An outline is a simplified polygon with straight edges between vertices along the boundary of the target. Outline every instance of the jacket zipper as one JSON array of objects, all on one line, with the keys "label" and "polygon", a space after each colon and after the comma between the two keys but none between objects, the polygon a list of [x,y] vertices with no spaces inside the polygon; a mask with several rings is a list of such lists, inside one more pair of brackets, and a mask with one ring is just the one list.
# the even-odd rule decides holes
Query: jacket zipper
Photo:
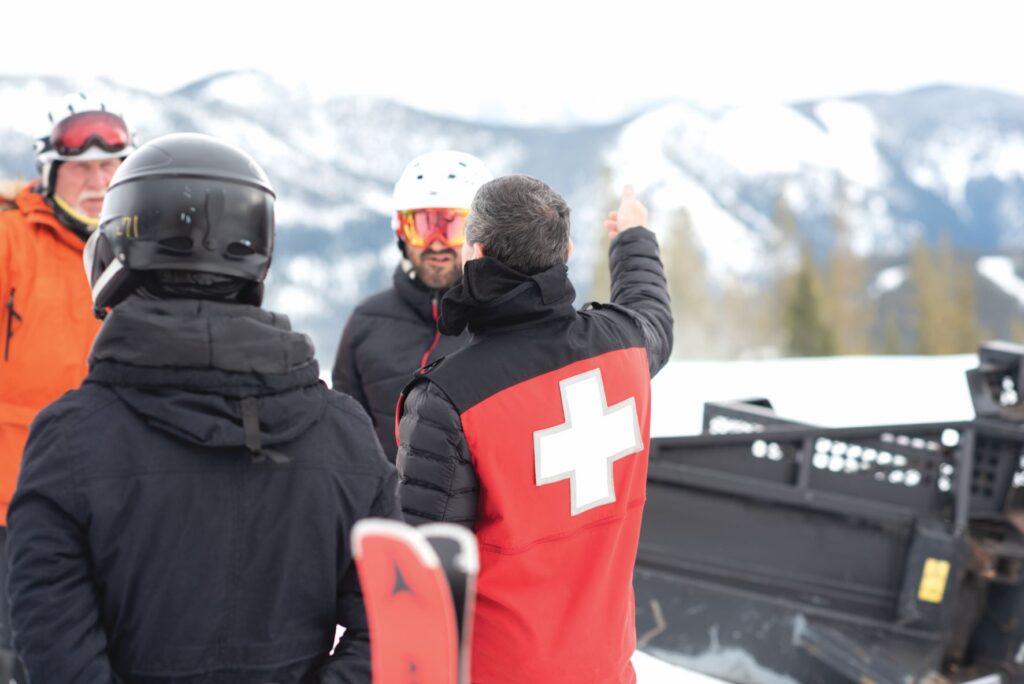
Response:
[{"label": "jacket zipper", "polygon": [[421,360],[420,369],[420,373],[422,374],[428,362],[430,356],[438,345],[441,334],[437,327],[439,317],[438,304],[438,298],[435,293],[432,300],[432,313],[435,324],[435,334],[432,343],[426,351]]},{"label": "jacket zipper", "polygon": [[5,363],[9,358],[10,344],[14,333],[13,326],[15,318],[19,321],[23,320],[21,316],[14,307],[15,288],[11,288],[8,300],[5,307],[8,313],[7,320],[5,340],[4,357]]}]

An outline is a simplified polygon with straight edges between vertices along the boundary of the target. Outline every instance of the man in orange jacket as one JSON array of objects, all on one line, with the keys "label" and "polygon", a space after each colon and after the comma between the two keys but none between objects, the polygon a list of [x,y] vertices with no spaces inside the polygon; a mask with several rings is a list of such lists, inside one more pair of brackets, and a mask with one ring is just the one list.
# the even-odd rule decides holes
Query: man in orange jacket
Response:
[{"label": "man in orange jacket", "polygon": [[[106,189],[122,159],[134,149],[132,134],[122,118],[79,94],[71,97],[59,113],[50,115],[53,131],[36,142],[36,159],[41,178],[22,187],[10,201],[15,206],[0,213],[0,379],[0,561],[0,647],[9,647],[5,546],[7,509],[14,490],[30,423],[42,408],[79,384],[87,373],[87,356],[99,324],[92,312],[90,288],[82,269],[82,254],[86,239],[97,223]],[[4,672],[0,653],[0,676]]]}]

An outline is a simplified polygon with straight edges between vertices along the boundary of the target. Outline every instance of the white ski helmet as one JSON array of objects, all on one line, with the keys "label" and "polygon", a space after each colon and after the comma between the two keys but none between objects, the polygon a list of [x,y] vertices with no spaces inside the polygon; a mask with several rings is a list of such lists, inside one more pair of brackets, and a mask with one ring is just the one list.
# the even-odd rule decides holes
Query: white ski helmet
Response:
[{"label": "white ski helmet", "polygon": [[58,163],[69,160],[82,161],[109,159],[123,159],[136,148],[134,133],[120,115],[113,112],[102,102],[92,100],[83,93],[73,93],[64,97],[60,104],[48,113],[51,129],[49,133],[37,139],[35,146],[36,162],[45,196],[52,193]]},{"label": "white ski helmet", "polygon": [[473,198],[479,187],[494,177],[481,160],[467,153],[449,150],[426,153],[415,158],[408,164],[394,187],[393,202],[392,229],[399,230],[398,211],[429,208],[452,208],[469,209]]}]

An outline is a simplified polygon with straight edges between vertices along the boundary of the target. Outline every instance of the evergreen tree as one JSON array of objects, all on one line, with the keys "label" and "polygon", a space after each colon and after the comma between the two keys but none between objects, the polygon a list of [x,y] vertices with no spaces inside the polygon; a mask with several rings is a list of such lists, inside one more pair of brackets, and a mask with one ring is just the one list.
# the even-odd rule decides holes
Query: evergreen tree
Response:
[{"label": "evergreen tree", "polygon": [[906,353],[905,346],[896,308],[891,308],[883,315],[881,335],[881,353],[886,354],[893,355]]},{"label": "evergreen tree", "polygon": [[776,197],[772,213],[772,222],[776,232],[767,245],[766,261],[770,274],[769,281],[760,296],[760,304],[755,315],[763,331],[766,343],[778,349],[788,349],[787,309],[794,273],[800,261],[801,247],[800,229],[797,217],[786,198],[784,186],[779,191]]},{"label": "evergreen tree", "polygon": [[673,355],[690,357],[714,355],[711,331],[716,327],[710,320],[712,308],[709,301],[708,280],[703,253],[697,242],[690,215],[685,208],[680,208],[674,214],[669,224],[662,252],[674,318],[674,340]]},{"label": "evergreen tree", "polygon": [[916,352],[924,354],[943,354],[973,352],[985,335],[978,325],[975,299],[973,258],[958,259],[948,232],[944,232],[936,249],[932,251],[922,237],[913,245],[910,257],[910,278],[914,293]]},{"label": "evergreen tree", "polygon": [[955,269],[951,272],[950,285],[950,295],[952,338],[952,353],[973,353],[980,343],[989,336],[981,327],[977,318],[977,309],[975,293],[975,258],[970,254],[966,254],[957,259],[951,243],[947,236],[941,247],[950,251],[949,260],[955,264]]},{"label": "evergreen tree", "polygon": [[866,287],[865,260],[853,250],[851,227],[849,223],[849,201],[844,180],[837,175],[834,203],[831,214],[832,243],[828,264],[826,318],[833,328],[836,352],[840,354],[860,354],[870,352],[871,304],[865,296]]},{"label": "evergreen tree", "polygon": [[909,272],[914,294],[916,352],[923,354],[940,354],[949,346],[946,337],[948,326],[945,314],[944,289],[942,279],[949,274],[940,272],[940,265],[935,263],[932,252],[924,238],[920,236],[911,249]]},{"label": "evergreen tree", "polygon": [[784,324],[786,335],[786,352],[794,356],[816,356],[831,355],[835,353],[836,345],[834,333],[826,318],[824,310],[824,287],[810,248],[805,245],[801,250],[800,264],[792,277],[787,291]]}]

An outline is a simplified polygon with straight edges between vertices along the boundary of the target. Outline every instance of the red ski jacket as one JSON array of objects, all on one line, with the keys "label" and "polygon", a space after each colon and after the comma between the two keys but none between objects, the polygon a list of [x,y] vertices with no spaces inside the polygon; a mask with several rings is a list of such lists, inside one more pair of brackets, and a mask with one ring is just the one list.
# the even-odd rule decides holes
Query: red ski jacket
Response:
[{"label": "red ski jacket", "polygon": [[621,235],[612,246],[614,304],[577,312],[573,307],[574,293],[563,265],[529,277],[487,257],[467,263],[465,279],[442,303],[442,325],[467,323],[473,336],[467,347],[431,367],[407,387],[399,413],[401,497],[407,520],[455,520],[474,527],[480,545],[481,561],[472,655],[473,683],[540,682],[547,684],[629,684],[636,680],[629,660],[636,647],[632,578],[645,496],[650,412],[650,377],[665,363],[671,348],[671,316],[654,234],[640,228]]}]

